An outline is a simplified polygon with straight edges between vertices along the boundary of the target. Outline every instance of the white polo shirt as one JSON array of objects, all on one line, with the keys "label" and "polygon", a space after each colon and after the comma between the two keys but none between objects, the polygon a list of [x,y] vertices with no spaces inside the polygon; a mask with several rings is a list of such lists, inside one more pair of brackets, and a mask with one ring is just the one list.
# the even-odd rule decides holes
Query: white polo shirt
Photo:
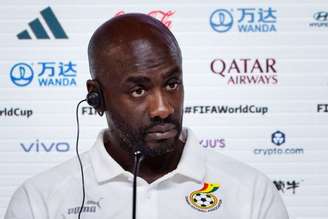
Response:
[{"label": "white polo shirt", "polygon": [[[288,214],[279,194],[271,181],[261,173],[246,165],[215,152],[204,150],[199,144],[192,132],[188,128],[188,136],[182,156],[177,169],[149,184],[143,178],[138,178],[138,184],[137,219],[180,219],[184,218],[207,219],[288,219]],[[28,180],[14,193],[4,219],[68,219],[77,218],[82,198],[81,179],[80,170],[76,157],[50,170]],[[132,174],[126,171],[108,155],[103,143],[103,130],[99,135],[93,147],[87,152],[82,155],[85,178],[86,198],[85,205],[81,218],[96,219],[128,219],[132,217]]]}]

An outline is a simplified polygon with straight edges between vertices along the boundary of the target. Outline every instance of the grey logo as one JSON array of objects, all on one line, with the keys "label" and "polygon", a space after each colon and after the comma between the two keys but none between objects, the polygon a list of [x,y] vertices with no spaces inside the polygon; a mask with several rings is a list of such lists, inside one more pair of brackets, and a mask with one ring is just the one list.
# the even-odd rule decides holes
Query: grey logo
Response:
[{"label": "grey logo", "polygon": [[279,146],[285,143],[286,137],[284,133],[280,131],[277,131],[273,133],[271,137],[272,137],[271,139],[272,143],[278,146]]},{"label": "grey logo", "polygon": [[[101,197],[98,201],[90,200],[88,200],[85,204],[85,206],[83,206],[82,213],[96,213],[97,209],[101,209],[101,205],[100,202],[105,198]],[[74,214],[78,214],[81,208],[81,206],[76,206],[78,207],[68,208],[67,210],[67,214],[69,215]]]}]

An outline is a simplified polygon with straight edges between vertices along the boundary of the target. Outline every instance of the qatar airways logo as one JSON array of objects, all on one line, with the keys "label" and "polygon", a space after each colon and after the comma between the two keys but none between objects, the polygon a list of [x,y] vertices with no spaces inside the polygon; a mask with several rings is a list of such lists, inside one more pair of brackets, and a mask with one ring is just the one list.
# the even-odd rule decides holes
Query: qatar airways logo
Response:
[{"label": "qatar airways logo", "polygon": [[210,67],[212,72],[226,80],[227,84],[232,86],[237,85],[274,85],[278,84],[277,68],[276,63],[276,59],[272,58],[242,58],[229,60],[220,58],[216,58],[211,62]]},{"label": "qatar airways logo", "polygon": [[[167,10],[169,11],[158,10],[154,10],[150,12],[149,11],[148,15],[153,17],[157,19],[163,23],[166,27],[170,28],[172,24],[171,18],[175,13],[175,11]],[[122,11],[117,12],[114,16],[117,16],[125,14],[126,12],[122,10]]]}]

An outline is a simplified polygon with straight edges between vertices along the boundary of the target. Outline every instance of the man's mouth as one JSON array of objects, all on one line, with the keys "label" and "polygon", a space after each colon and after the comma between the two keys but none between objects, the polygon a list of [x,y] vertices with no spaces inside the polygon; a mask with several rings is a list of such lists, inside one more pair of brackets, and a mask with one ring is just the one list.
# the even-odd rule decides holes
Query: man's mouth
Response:
[{"label": "man's mouth", "polygon": [[175,137],[177,134],[177,130],[175,125],[171,123],[164,123],[166,124],[162,124],[151,127],[153,128],[148,129],[145,136],[145,140],[148,141],[157,141],[164,140]]}]

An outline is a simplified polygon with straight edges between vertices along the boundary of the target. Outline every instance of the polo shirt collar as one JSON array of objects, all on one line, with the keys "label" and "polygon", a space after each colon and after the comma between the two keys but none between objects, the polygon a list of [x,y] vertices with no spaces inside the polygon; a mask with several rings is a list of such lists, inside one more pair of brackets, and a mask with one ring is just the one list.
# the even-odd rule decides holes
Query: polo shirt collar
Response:
[{"label": "polo shirt collar", "polygon": [[110,180],[117,176],[127,174],[128,172],[123,169],[108,153],[105,147],[103,140],[104,134],[106,131],[106,129],[103,129],[98,135],[98,136],[90,152],[91,161],[95,175],[96,178],[99,183]]},{"label": "polo shirt collar", "polygon": [[204,179],[206,174],[206,160],[200,144],[198,140],[190,128],[186,128],[187,133],[187,137],[183,152],[176,170],[174,172],[177,174],[179,174],[197,181],[202,183]]},{"label": "polo shirt collar", "polygon": [[[190,178],[199,182],[202,182],[204,178],[206,173],[205,162],[206,162],[205,157],[201,149],[201,147],[193,133],[190,129],[184,129],[187,133],[187,137],[183,152],[178,165],[176,169],[167,175],[181,175]],[[90,155],[91,161],[96,178],[99,183],[103,182],[108,181],[120,175],[128,175],[132,174],[125,170],[110,156],[106,150],[104,145],[103,138],[106,128],[99,133],[95,143],[90,151]]]}]

